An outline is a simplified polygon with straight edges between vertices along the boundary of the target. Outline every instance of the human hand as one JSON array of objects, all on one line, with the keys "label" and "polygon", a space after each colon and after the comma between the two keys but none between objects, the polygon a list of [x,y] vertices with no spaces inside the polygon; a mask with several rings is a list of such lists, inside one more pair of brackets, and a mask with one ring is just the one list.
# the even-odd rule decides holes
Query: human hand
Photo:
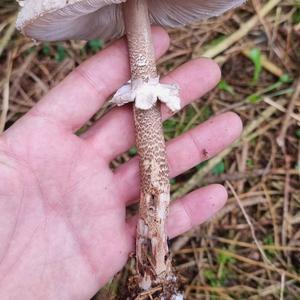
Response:
[{"label": "human hand", "polygon": [[[129,69],[125,41],[117,42],[84,63],[48,94],[28,113],[0,137],[0,299],[89,299],[124,266],[130,252],[134,250],[135,228],[134,219],[126,220],[126,206],[139,198],[139,179],[137,157],[112,172],[108,165],[115,157],[129,149],[134,144],[134,126],[130,106],[115,108],[101,119],[80,138],[74,134],[101,106],[112,93],[129,79]],[[168,143],[168,159],[172,178],[221,151],[238,137],[242,128],[240,119],[232,112],[215,117]],[[186,231],[208,219],[223,206],[227,198],[226,190],[221,185],[212,185],[193,192],[172,204],[167,231],[171,238]],[[186,105],[214,87],[219,80],[220,72],[215,63],[206,59],[200,59],[185,64],[164,78],[164,82],[177,83],[181,88],[182,105]],[[157,56],[163,55],[168,46],[168,38],[165,32],[157,28],[153,30]],[[167,108],[161,107],[164,118],[168,116]]]}]

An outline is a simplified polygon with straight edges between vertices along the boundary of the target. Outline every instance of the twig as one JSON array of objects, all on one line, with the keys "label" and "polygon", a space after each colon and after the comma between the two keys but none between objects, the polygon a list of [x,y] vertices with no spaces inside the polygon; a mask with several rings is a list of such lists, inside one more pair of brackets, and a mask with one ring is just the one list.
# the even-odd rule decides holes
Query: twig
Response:
[{"label": "twig", "polygon": [[[280,104],[274,101],[270,98],[269,97],[265,97],[264,96],[263,101],[266,103],[274,107],[278,110],[282,112],[286,112],[287,111],[285,107]],[[296,114],[292,112],[289,115],[290,117],[294,119],[298,122],[300,122],[300,115],[298,114]]]},{"label": "twig", "polygon": [[7,68],[5,81],[3,89],[3,94],[2,109],[0,119],[0,135],[4,130],[5,126],[7,117],[7,114],[9,109],[9,105],[10,87],[10,78],[12,70],[12,57],[13,56],[9,55],[8,60],[8,66]]},{"label": "twig", "polygon": [[262,188],[264,192],[266,198],[268,202],[270,208],[269,208],[272,221],[273,225],[274,237],[274,241],[276,246],[279,246],[280,242],[279,234],[279,230],[277,225],[276,222],[276,209],[275,209],[270,196],[269,194],[266,186],[265,183],[262,183]]},{"label": "twig", "polygon": [[[282,244],[285,246],[287,243],[287,237],[286,237],[288,222],[289,203],[290,193],[290,176],[288,172],[285,177],[284,191],[283,208],[282,228],[282,236],[281,234],[282,240]],[[286,167],[287,171],[290,167],[290,159],[288,155],[285,155]],[[286,253],[285,253],[286,255],[288,254]]]},{"label": "twig", "polygon": [[298,175],[298,171],[295,169],[286,170],[284,169],[260,169],[256,170],[252,170],[250,171],[240,172],[226,173],[215,176],[214,175],[210,176],[207,176],[202,180],[201,185],[206,185],[214,183],[221,183],[227,181],[225,180],[234,181],[239,181],[239,180],[255,178],[268,175],[286,175],[286,171],[287,172],[291,175]]},{"label": "twig", "polygon": [[[209,239],[218,241],[222,243],[223,243],[240,247],[252,249],[257,249],[257,246],[251,243],[244,242],[240,241],[232,240],[221,237],[215,236],[205,236],[206,239]],[[269,245],[261,245],[262,249],[267,250],[283,251],[287,251],[298,252],[300,248],[291,246]],[[181,250],[179,249],[177,250],[175,252]]]},{"label": "twig", "polygon": [[266,5],[260,10],[260,16],[256,15],[242,25],[240,29],[235,32],[216,46],[207,50],[206,52],[202,53],[196,53],[192,56],[195,58],[201,56],[211,58],[213,58],[227,49],[232,45],[237,42],[245,36],[247,35],[250,30],[254,28],[261,18],[265,16],[277,5],[282,1],[278,0],[270,0],[272,1],[268,1]]},{"label": "twig", "polygon": [[[285,152],[285,139],[286,133],[290,123],[290,119],[295,107],[296,102],[299,98],[300,92],[300,77],[297,81],[295,91],[286,111],[285,117],[279,134],[276,140],[278,145],[282,148],[283,152]],[[299,117],[300,119],[300,116],[298,116]]]},{"label": "twig", "polygon": [[195,289],[196,290],[200,290],[214,292],[219,291],[230,292],[238,290],[236,291],[252,291],[252,292],[256,291],[256,289],[251,287],[245,286],[244,285],[242,286],[236,285],[238,286],[224,287],[218,287],[204,286],[192,285],[190,286],[191,290]]},{"label": "twig", "polygon": [[257,0],[253,0],[251,1],[257,16],[258,16],[260,22],[264,28],[264,30],[268,38],[269,43],[268,43],[270,46],[272,38],[271,37],[271,33],[267,23],[264,19],[264,15],[263,17],[260,13],[261,7],[261,1]]},{"label": "twig", "polygon": [[14,33],[15,29],[15,22],[16,18],[15,16],[8,21],[10,24],[4,36],[0,41],[0,58],[2,54],[7,45],[11,38]]},{"label": "twig", "polygon": [[256,235],[254,227],[243,205],[241,201],[238,196],[233,187],[229,181],[226,181],[226,183],[230,189],[238,204],[249,226],[251,231],[252,237],[264,261],[271,265],[272,265],[271,261],[268,259],[257,238]]},{"label": "twig", "polygon": [[285,274],[282,274],[281,276],[281,280],[280,295],[280,300],[284,300],[284,296],[285,284]]}]

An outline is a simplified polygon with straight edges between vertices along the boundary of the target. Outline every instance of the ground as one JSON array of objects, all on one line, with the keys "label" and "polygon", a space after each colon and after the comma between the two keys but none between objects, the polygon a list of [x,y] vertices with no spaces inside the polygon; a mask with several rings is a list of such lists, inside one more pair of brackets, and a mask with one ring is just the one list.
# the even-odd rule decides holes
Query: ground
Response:
[{"label": "ground", "polygon": [[[168,52],[159,62],[160,73],[165,74],[188,60],[202,56],[214,58],[222,68],[222,80],[216,89],[164,123],[166,139],[171,139],[202,122],[213,115],[228,111],[234,111],[242,117],[245,129],[243,135],[231,148],[188,172],[172,180],[172,196],[176,198],[201,186],[211,183],[224,183],[229,192],[229,200],[225,208],[210,222],[172,241],[171,247],[178,270],[185,285],[185,299],[300,299],[300,153],[300,4],[298,0],[269,1],[251,0],[244,6],[221,17],[180,29],[169,30],[171,37],[171,46]],[[18,5],[11,0],[2,0],[0,6],[0,89],[2,104],[0,123],[0,132],[10,126],[32,107],[49,89],[60,81],[78,64],[104,47],[104,43],[98,40],[87,42],[46,43],[38,44],[24,37],[13,28]],[[124,290],[128,275],[132,269],[132,263],[128,265],[95,299],[113,299]],[[132,149],[114,161],[112,167],[117,166],[136,154],[136,149]],[[84,131],[108,110],[108,105],[93,117],[80,132]]]}]

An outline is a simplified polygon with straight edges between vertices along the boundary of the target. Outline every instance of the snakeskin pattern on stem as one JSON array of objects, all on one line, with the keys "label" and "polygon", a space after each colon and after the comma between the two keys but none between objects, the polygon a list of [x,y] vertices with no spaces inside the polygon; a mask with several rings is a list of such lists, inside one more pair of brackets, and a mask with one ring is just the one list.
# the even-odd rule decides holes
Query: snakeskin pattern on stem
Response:
[{"label": "snakeskin pattern on stem", "polygon": [[[134,116],[136,131],[136,142],[140,159],[141,188],[140,201],[140,211],[137,229],[136,255],[137,261],[137,271],[139,278],[139,285],[142,290],[148,290],[152,287],[159,285],[163,286],[167,285],[176,280],[172,272],[165,228],[170,199],[170,191],[166,151],[159,105],[157,104],[149,110],[143,110],[134,108]],[[124,5],[123,11],[125,20],[129,51],[132,79],[137,79],[141,78],[146,82],[151,78],[157,77],[157,72],[148,14],[147,0],[128,0]]]}]

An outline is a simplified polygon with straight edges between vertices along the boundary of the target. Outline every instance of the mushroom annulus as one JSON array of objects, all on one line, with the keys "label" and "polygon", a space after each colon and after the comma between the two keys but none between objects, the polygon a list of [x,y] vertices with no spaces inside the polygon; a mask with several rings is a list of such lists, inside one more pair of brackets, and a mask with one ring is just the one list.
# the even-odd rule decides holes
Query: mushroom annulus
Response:
[{"label": "mushroom annulus", "polygon": [[22,8],[18,16],[17,27],[27,36],[38,41],[89,40],[97,38],[108,39],[116,38],[126,33],[128,44],[131,73],[131,81],[119,89],[113,97],[111,101],[117,105],[133,102],[134,118],[136,133],[136,143],[140,160],[140,168],[141,184],[139,218],[137,227],[136,256],[137,283],[140,291],[155,291],[155,299],[184,299],[178,290],[178,280],[175,275],[172,268],[165,229],[170,200],[170,190],[168,169],[159,100],[165,103],[169,109],[176,113],[180,108],[179,88],[175,85],[160,84],[157,71],[150,28],[151,23],[169,27],[183,26],[190,23],[219,15],[227,10],[241,5],[245,0],[126,0],[26,0],[19,2]]}]

